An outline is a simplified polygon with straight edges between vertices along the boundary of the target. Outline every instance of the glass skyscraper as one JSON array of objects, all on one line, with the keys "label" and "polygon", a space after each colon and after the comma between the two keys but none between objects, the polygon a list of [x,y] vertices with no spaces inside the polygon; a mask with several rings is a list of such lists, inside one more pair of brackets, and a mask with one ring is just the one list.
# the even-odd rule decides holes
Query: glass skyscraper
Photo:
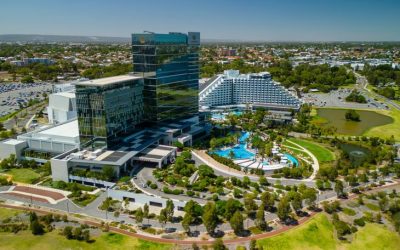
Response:
[{"label": "glass skyscraper", "polygon": [[144,79],[143,102],[144,100],[144,122],[157,123],[165,121],[172,121],[198,115],[198,90],[199,68],[199,56],[200,36],[200,32],[190,32],[187,34],[180,33],[158,34],[152,33],[136,34],[132,34],[133,69],[136,74],[141,75]]},{"label": "glass skyscraper", "polygon": [[119,144],[123,136],[128,134],[134,130],[135,126],[142,121],[143,111],[143,78],[130,75],[122,75],[124,76],[111,77],[76,83],[76,97],[79,132],[81,147],[83,148],[90,147],[94,149],[106,147],[111,148]]}]

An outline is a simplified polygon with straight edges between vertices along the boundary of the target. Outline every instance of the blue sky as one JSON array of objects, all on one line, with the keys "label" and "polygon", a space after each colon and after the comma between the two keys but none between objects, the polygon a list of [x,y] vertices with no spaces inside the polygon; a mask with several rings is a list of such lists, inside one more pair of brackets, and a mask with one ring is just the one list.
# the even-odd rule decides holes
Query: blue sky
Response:
[{"label": "blue sky", "polygon": [[157,32],[180,31],[200,31],[202,38],[211,39],[257,40],[276,41],[347,41],[351,40],[386,41],[400,41],[400,0],[246,0],[1,0],[0,5],[0,34],[43,34],[66,35],[120,36],[127,37],[132,33],[147,30]]}]

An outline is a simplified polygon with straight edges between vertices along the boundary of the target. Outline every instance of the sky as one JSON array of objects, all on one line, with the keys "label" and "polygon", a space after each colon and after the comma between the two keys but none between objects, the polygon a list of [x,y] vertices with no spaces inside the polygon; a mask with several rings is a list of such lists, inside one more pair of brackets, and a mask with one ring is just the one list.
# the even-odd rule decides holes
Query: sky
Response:
[{"label": "sky", "polygon": [[29,34],[62,35],[106,36],[129,37],[131,33],[139,33],[145,31],[150,31],[162,33],[173,31],[179,32],[200,31],[202,39],[216,39],[250,41],[400,41],[400,0],[220,0],[0,0],[0,34]]}]

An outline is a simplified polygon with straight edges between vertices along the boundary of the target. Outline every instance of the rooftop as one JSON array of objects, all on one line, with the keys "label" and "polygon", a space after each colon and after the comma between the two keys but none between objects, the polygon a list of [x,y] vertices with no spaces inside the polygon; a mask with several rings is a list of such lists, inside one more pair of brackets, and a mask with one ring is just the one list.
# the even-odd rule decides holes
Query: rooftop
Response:
[{"label": "rooftop", "polygon": [[38,134],[43,135],[56,136],[75,137],[79,137],[78,120],[74,120],[69,122],[68,122],[52,127],[43,130],[37,133]]},{"label": "rooftop", "polygon": [[25,141],[13,139],[10,139],[2,142],[5,144],[13,145],[17,145],[21,143],[24,143]]},{"label": "rooftop", "polygon": [[69,98],[75,98],[75,93],[71,92],[58,92],[60,93],[55,93],[51,95],[61,96]]},{"label": "rooftop", "polygon": [[128,81],[131,80],[139,79],[143,78],[136,75],[132,75],[128,74],[126,75],[124,75],[109,77],[97,79],[85,81],[73,83],[74,85],[81,86],[104,86],[112,84],[116,84]]}]

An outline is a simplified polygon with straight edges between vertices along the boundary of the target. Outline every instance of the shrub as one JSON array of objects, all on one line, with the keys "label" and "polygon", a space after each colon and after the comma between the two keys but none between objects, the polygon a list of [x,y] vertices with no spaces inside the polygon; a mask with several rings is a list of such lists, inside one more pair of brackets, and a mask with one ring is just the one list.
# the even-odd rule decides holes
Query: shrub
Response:
[{"label": "shrub", "polygon": [[355,225],[362,227],[365,226],[365,222],[363,218],[364,217],[360,217],[362,218],[354,219],[354,221],[353,221]]}]

